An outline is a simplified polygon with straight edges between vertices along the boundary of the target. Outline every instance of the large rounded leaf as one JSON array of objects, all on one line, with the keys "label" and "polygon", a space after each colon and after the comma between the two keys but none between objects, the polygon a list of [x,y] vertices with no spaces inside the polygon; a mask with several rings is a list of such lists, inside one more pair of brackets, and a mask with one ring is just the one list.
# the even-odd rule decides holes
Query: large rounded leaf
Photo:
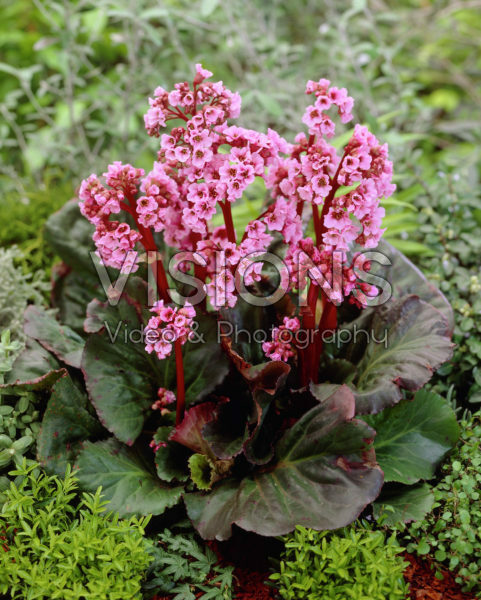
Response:
[{"label": "large rounded leaf", "polygon": [[203,538],[223,540],[229,537],[234,523],[244,529],[268,536],[283,535],[300,525],[320,529],[334,529],[344,526],[354,520],[368,503],[376,498],[382,485],[383,475],[376,463],[370,442],[376,433],[363,422],[354,420],[355,401],[350,389],[342,385],[330,398],[304,415],[281,439],[276,447],[277,463],[241,480],[228,480],[220,484],[207,494],[199,493],[187,494],[184,498],[189,516]]},{"label": "large rounded leaf", "polygon": [[431,479],[444,456],[457,442],[459,435],[459,428],[455,414],[449,402],[437,394],[421,389],[412,401],[405,401],[376,415],[365,417],[365,419],[376,431],[375,449],[378,462],[384,472],[386,481],[394,481],[406,484],[413,484],[422,479]]},{"label": "large rounded leaf", "polygon": [[82,333],[87,306],[93,298],[105,298],[105,293],[96,274],[92,273],[71,271],[64,263],[55,266],[52,275],[52,280],[53,284],[51,298],[52,306],[58,310],[58,318],[60,322],[69,326],[75,331]]},{"label": "large rounded leaf", "polygon": [[434,307],[415,296],[411,295],[394,302],[392,301],[374,310],[369,333],[369,340],[363,356],[357,366],[357,373],[354,383],[357,414],[376,413],[399,402],[402,397],[401,387],[412,392],[420,389],[430,378],[435,370],[452,356],[452,344],[450,340],[450,328],[444,316]]},{"label": "large rounded leaf", "polygon": [[135,514],[161,514],[168,508],[175,505],[179,501],[181,494],[182,487],[168,487],[160,482],[157,476],[151,469],[144,457],[138,450],[118,444],[115,440],[111,439],[105,441],[93,443],[87,442],[79,455],[76,465],[79,469],[78,474],[80,485],[85,489],[94,491],[101,485],[104,498],[110,501],[109,510],[118,511],[121,516]]},{"label": "large rounded leaf", "polygon": [[375,518],[380,521],[383,526],[394,527],[400,523],[407,523],[421,520],[432,509],[434,502],[434,494],[428,483],[423,483],[412,486],[403,486],[388,490],[383,489],[381,496],[373,504],[373,513]]},{"label": "large rounded leaf", "polygon": [[140,332],[141,321],[135,307],[124,298],[109,312],[109,319],[105,321],[104,329],[88,338],[82,360],[82,367],[89,396],[103,425],[121,441],[131,445],[140,433],[148,410],[155,399],[156,388],[162,384],[156,361],[146,353],[142,343],[131,338],[135,331]]},{"label": "large rounded leaf", "polygon": [[68,202],[58,211],[49,217],[45,226],[45,238],[54,251],[66,263],[78,272],[85,272],[90,273],[92,270],[92,264],[89,252],[95,248],[92,238],[94,231],[94,227],[81,215],[77,200],[73,199]]}]

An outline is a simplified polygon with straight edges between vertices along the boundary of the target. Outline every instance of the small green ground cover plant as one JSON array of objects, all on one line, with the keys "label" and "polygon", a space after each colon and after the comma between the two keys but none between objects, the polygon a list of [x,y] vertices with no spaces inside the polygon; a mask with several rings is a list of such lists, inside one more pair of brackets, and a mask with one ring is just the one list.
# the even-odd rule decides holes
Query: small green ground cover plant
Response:
[{"label": "small green ground cover plant", "polygon": [[10,474],[17,477],[17,484],[11,482],[0,516],[0,529],[2,549],[0,553],[0,592],[13,600],[53,599],[72,600],[141,600],[141,583],[150,560],[143,534],[149,518],[121,520],[116,515],[104,513],[106,502],[102,501],[100,488],[93,494],[79,494],[77,479],[68,468],[64,478],[44,475],[37,466],[24,464]]},{"label": "small green ground cover plant", "polygon": [[[9,481],[7,473],[12,464],[18,465],[22,463],[24,457],[34,458],[35,448],[35,441],[40,429],[40,412],[38,408],[38,399],[32,391],[25,391],[18,394],[6,393],[0,390],[0,503],[3,499],[3,492],[9,487]],[[4,377],[11,369],[14,358],[22,346],[19,341],[11,340],[10,333],[7,329],[0,337],[0,384],[4,383]]]},{"label": "small green ground cover plant", "polygon": [[147,572],[148,581],[144,586],[145,592],[155,593],[160,595],[171,594],[174,600],[194,600],[198,598],[205,600],[229,600],[233,594],[233,567],[219,565],[217,555],[191,531],[188,521],[182,531],[178,531],[178,524],[175,531],[165,530],[156,536],[154,545],[151,550],[152,562]]},{"label": "small green ground cover plant", "polygon": [[469,421],[465,420],[461,422],[462,432],[460,443],[448,462],[442,467],[442,478],[434,488],[434,501],[433,510],[426,517],[407,526],[398,525],[398,529],[402,531],[409,552],[415,552],[421,556],[428,556],[433,559],[439,570],[446,567],[457,574],[456,580],[465,590],[474,592],[481,598],[481,579],[479,565],[481,558],[481,496],[480,492],[481,480],[481,413],[477,412]]},{"label": "small green ground cover plant", "polygon": [[402,600],[408,597],[408,585],[403,578],[403,573],[407,564],[400,555],[403,550],[396,540],[395,533],[389,536],[381,531],[375,531],[365,523],[348,527],[335,532],[317,532],[300,526],[290,535],[285,538],[285,552],[281,560],[279,572],[273,574],[270,578],[278,588],[280,596],[285,600],[343,600],[347,598],[355,600],[386,600]]}]

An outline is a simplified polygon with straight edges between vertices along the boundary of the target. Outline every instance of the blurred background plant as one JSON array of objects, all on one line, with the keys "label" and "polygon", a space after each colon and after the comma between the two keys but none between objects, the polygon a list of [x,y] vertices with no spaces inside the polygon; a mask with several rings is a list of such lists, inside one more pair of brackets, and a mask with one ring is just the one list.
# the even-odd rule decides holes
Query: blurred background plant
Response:
[{"label": "blurred background plant", "polygon": [[446,162],[439,162],[436,166],[439,170],[426,181],[418,174],[418,184],[413,183],[413,189],[417,189],[415,204],[419,210],[419,226],[415,236],[426,244],[434,251],[432,256],[423,256],[419,261],[424,272],[445,293],[455,312],[455,326],[453,340],[456,344],[453,358],[436,373],[433,383],[436,390],[443,395],[451,394],[460,406],[473,410],[481,401],[481,283],[481,192],[478,172],[469,165],[452,171]]},{"label": "blurred background plant", "polygon": [[14,340],[22,343],[24,339],[23,324],[23,313],[28,303],[44,304],[46,294],[49,290],[49,283],[43,279],[42,272],[35,269],[22,268],[26,257],[15,245],[7,248],[0,248],[0,333],[9,329]]},{"label": "blurred background plant", "polygon": [[461,151],[474,161],[474,149],[481,136],[473,110],[481,107],[481,71],[476,39],[481,26],[479,2],[404,0],[397,2],[386,0],[304,0],[293,4],[281,0],[222,3],[218,0],[95,0],[20,0],[14,3],[1,0],[2,15],[0,51],[0,111],[4,120],[1,128],[2,184],[25,194],[24,177],[32,177],[38,184],[46,177],[69,180],[72,194],[78,178],[114,157],[147,165],[152,161],[142,123],[147,96],[158,85],[168,86],[190,75],[194,61],[202,61],[230,86],[240,90],[243,98],[242,123],[263,129],[273,125],[286,135],[299,129],[303,88],[307,78],[328,77],[347,88],[356,99],[356,116],[389,141],[396,156],[418,162],[413,150],[422,148],[425,164],[431,164],[426,151]]}]

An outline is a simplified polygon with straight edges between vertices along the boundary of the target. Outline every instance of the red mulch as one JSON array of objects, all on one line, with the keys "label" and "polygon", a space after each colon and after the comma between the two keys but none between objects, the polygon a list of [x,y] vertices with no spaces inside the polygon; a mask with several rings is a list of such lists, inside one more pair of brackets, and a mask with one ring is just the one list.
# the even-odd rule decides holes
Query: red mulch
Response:
[{"label": "red mulch", "polygon": [[246,532],[234,527],[232,537],[225,542],[220,543],[214,542],[209,542],[210,546],[218,556],[220,564],[235,566],[234,575],[234,599],[239,600],[274,600],[276,597],[274,588],[263,584],[270,577],[268,557],[274,555],[279,555],[282,546],[279,542],[270,538],[262,537],[252,533]]},{"label": "red mulch", "polygon": [[406,580],[410,583],[410,594],[411,600],[475,600],[475,596],[462,592],[460,586],[456,582],[454,577],[449,571],[442,571],[443,580],[440,580],[435,577],[435,570],[431,568],[428,561],[423,561],[419,557],[405,553],[404,557],[410,564],[407,568],[404,575]]},{"label": "red mulch", "polygon": [[263,583],[269,578],[269,572],[258,572],[245,569],[236,568],[234,574],[236,578],[235,592],[234,597],[237,600],[274,600],[276,597],[274,588],[268,586]]}]

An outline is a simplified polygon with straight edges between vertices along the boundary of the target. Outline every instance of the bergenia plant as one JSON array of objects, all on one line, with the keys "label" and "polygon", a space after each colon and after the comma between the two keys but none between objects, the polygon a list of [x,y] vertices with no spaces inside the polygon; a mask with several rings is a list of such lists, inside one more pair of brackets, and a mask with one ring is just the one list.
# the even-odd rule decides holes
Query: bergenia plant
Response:
[{"label": "bergenia plant", "polygon": [[[80,481],[88,489],[101,485],[116,511],[160,514],[183,500],[187,514],[204,538],[227,539],[234,525],[266,535],[285,534],[299,524],[324,530],[346,525],[379,496],[387,467],[397,460],[385,450],[376,463],[375,428],[389,428],[420,402],[411,402],[412,395],[450,355],[451,315],[448,303],[398,251],[382,241],[383,200],[395,191],[388,151],[365,126],[356,124],[344,149],[328,142],[336,135],[336,120],[350,124],[354,102],[345,89],[332,86],[328,80],[308,81],[305,92],[312,98],[302,120],[306,128],[290,144],[272,129],[264,133],[231,124],[240,114],[241,98],[219,82],[210,82],[211,73],[197,64],[193,83],[178,83],[171,92],[157,87],[144,120],[147,133],[161,141],[151,172],[115,161],[101,178],[92,174],[79,188],[81,218],[74,202],[49,219],[46,237],[65,262],[55,273],[52,300],[62,323],[36,308],[28,308],[25,320],[29,343],[4,388],[52,389],[39,442],[39,459],[50,469],[61,473],[67,460],[79,468]],[[400,457],[385,479],[410,484],[429,477],[455,438],[450,408],[441,404],[442,419],[427,459],[422,434],[410,438],[409,456],[421,455],[427,464],[421,474]],[[90,264],[88,235],[95,241],[97,260]],[[254,205],[260,213],[245,217]]]}]

